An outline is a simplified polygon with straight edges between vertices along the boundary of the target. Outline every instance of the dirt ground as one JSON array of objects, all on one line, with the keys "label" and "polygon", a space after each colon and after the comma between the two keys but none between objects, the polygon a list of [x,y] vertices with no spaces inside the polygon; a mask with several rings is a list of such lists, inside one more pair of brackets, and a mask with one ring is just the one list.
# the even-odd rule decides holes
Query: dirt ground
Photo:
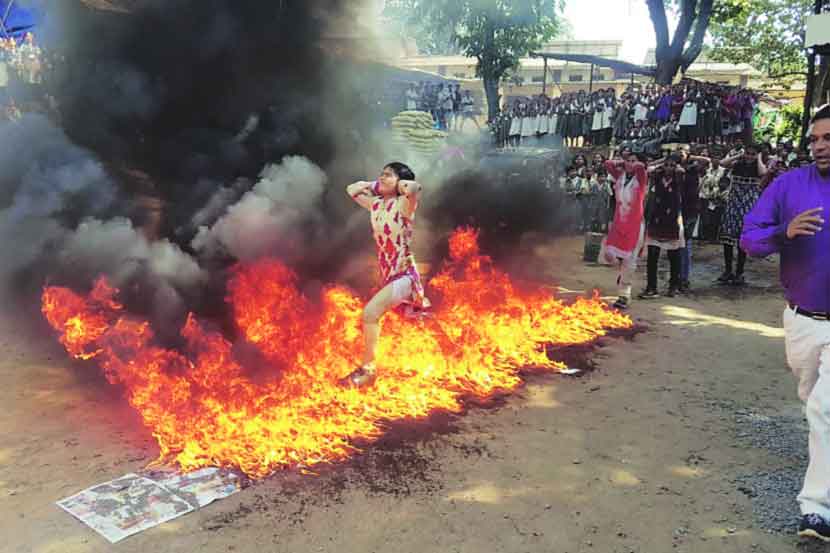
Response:
[{"label": "dirt ground", "polygon": [[[710,284],[719,271],[719,251],[714,245],[698,248],[694,280],[698,287],[693,296],[634,303],[630,313],[647,330],[629,339],[605,339],[591,356],[596,369],[585,377],[537,377],[495,409],[475,409],[399,439],[382,442],[346,466],[332,467],[316,478],[286,472],[253,484],[237,495],[112,546],[53,503],[87,487],[143,468],[155,455],[154,442],[112,388],[88,365],[70,363],[56,344],[20,325],[20,314],[5,309],[0,324],[0,522],[0,551],[50,553],[177,551],[236,552],[591,552],[782,552],[823,550],[799,545],[792,531],[796,488],[770,500],[753,488],[753,477],[784,470],[797,480],[807,443],[797,438],[794,452],[776,445],[778,438],[765,438],[763,426],[747,423],[799,412],[794,383],[786,367],[780,321],[783,304],[773,260],[753,262],[747,271],[751,286],[745,289],[720,288]],[[609,268],[581,263],[582,239],[570,238],[539,248],[538,273],[567,294],[597,287],[611,293],[614,276]],[[765,500],[791,527],[771,530],[760,515]],[[801,437],[803,423],[797,415],[783,434]]]}]

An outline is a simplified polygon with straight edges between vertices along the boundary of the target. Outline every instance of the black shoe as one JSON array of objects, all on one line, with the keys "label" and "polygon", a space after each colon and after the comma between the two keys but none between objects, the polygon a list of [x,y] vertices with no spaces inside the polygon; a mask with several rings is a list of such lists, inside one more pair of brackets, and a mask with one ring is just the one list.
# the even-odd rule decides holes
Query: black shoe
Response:
[{"label": "black shoe", "polygon": [[690,282],[688,280],[681,282],[681,283],[679,287],[679,291],[681,294],[685,294],[690,292],[691,291]]},{"label": "black shoe", "polygon": [[660,296],[656,289],[648,289],[648,288],[642,292],[638,297],[641,299],[646,300],[659,298]]},{"label": "black shoe", "polygon": [[667,288],[666,296],[672,298],[676,296],[678,292],[679,288],[675,285],[670,285],[668,289]]},{"label": "black shoe", "polygon": [[729,284],[733,281],[735,277],[733,273],[729,272],[724,272],[719,278],[718,276],[717,282],[721,284]]},{"label": "black shoe", "polygon": [[742,274],[737,274],[739,275],[735,275],[735,276],[729,284],[740,287],[745,285],[747,284],[745,278]]},{"label": "black shoe", "polygon": [[612,306],[614,308],[622,311],[627,310],[629,305],[629,301],[627,297],[620,296]]},{"label": "black shoe", "polygon": [[815,538],[826,542],[830,542],[830,525],[827,520],[817,514],[805,514],[802,518],[799,525],[798,536],[802,537]]}]

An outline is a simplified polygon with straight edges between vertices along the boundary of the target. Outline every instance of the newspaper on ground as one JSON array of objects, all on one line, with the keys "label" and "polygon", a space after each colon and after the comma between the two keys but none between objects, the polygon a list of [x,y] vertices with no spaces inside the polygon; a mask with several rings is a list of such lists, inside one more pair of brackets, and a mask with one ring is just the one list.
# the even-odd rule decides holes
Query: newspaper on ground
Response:
[{"label": "newspaper on ground", "polygon": [[225,498],[239,491],[241,486],[239,475],[232,472],[211,467],[184,474],[180,472],[172,472],[149,475],[153,480],[187,501],[196,509],[204,507],[216,500]]},{"label": "newspaper on ground", "polygon": [[58,506],[77,518],[112,543],[116,543],[130,536],[196,510],[214,501],[236,493],[240,488],[240,480],[237,474],[215,468],[207,468],[187,474],[176,472],[151,473],[145,476],[131,473],[115,480],[91,487],[75,495],[57,502]]}]

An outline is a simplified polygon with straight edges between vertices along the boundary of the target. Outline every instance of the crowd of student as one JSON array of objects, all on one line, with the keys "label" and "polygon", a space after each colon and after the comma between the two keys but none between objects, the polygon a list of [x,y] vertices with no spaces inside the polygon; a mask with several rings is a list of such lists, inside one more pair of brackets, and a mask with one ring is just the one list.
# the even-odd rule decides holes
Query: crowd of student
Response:
[{"label": "crowd of student", "polygon": [[613,88],[588,93],[584,90],[552,98],[545,95],[515,99],[492,125],[497,145],[531,145],[552,136],[560,136],[568,146],[601,146],[611,144],[627,144],[635,153],[657,153],[660,144],[673,141],[696,144],[731,143],[739,137],[748,141],[752,135],[752,118],[759,96],[746,89],[687,80],[672,86],[647,85],[643,86],[631,85],[619,98]]},{"label": "crowd of student", "polygon": [[410,84],[405,92],[404,104],[406,110],[411,111],[417,110],[432,114],[436,127],[441,130],[448,131],[462,131],[467,121],[471,121],[480,130],[480,125],[477,119],[478,111],[475,100],[470,90],[462,90],[460,84],[422,82]]},{"label": "crowd of student", "polygon": [[[746,144],[739,138],[722,159],[712,154],[714,147],[683,145],[659,158],[635,152],[628,145],[618,149],[612,160],[606,160],[599,152],[589,160],[583,155],[576,155],[561,180],[561,187],[580,216],[577,225],[580,231],[608,232],[612,248],[606,248],[600,256],[615,264],[622,257],[628,262],[619,279],[621,286],[617,307],[626,308],[631,298],[630,279],[640,252],[647,254],[647,285],[639,297],[646,300],[658,297],[657,270],[661,250],[667,252],[671,269],[666,295],[671,296],[689,291],[693,241],[698,240],[723,243],[724,269],[718,280],[719,284],[741,286],[746,284],[744,273],[746,254],[738,245],[745,215],[751,210],[764,188],[783,172],[810,163],[805,153],[797,153],[790,144],[782,143],[777,146]],[[613,245],[615,233],[619,233],[622,226],[629,226],[626,255],[617,255],[621,249]]]},{"label": "crowd of student", "polygon": [[0,120],[17,120],[21,115],[21,106],[25,106],[31,99],[37,96],[37,89],[43,85],[45,75],[50,65],[50,59],[37,43],[32,33],[27,33],[21,41],[11,38],[0,38]]},{"label": "crowd of student", "polygon": [[20,45],[14,38],[0,38],[0,64],[2,64],[5,79],[9,79],[9,72],[12,72],[26,83],[35,84],[41,82],[43,65],[42,50],[35,41],[33,33],[27,33]]}]

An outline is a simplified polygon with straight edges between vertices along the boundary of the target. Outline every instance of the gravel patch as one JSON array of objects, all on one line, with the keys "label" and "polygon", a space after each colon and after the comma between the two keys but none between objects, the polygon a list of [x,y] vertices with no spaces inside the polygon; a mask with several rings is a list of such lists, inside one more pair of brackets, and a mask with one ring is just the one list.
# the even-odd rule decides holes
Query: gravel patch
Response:
[{"label": "gravel patch", "polygon": [[735,417],[738,425],[736,436],[739,440],[754,448],[765,449],[774,456],[789,460],[802,460],[806,463],[808,453],[807,448],[808,426],[800,407],[791,409],[786,412],[767,415],[756,413],[746,410],[740,410],[736,412]]},{"label": "gravel patch", "polygon": [[745,410],[739,411],[735,414],[737,425],[736,439],[750,447],[767,450],[773,457],[779,468],[742,475],[733,480],[736,488],[750,498],[755,519],[760,528],[768,532],[791,534],[796,530],[800,514],[795,498],[801,487],[808,460],[807,443],[808,431],[807,424],[800,407],[784,413],[765,415]]},{"label": "gravel patch", "polygon": [[754,517],[757,524],[760,528],[770,533],[791,534],[796,531],[800,516],[800,512],[795,498],[801,487],[805,467],[789,468],[766,472],[761,472],[740,476],[733,481],[738,490],[750,498]]}]

